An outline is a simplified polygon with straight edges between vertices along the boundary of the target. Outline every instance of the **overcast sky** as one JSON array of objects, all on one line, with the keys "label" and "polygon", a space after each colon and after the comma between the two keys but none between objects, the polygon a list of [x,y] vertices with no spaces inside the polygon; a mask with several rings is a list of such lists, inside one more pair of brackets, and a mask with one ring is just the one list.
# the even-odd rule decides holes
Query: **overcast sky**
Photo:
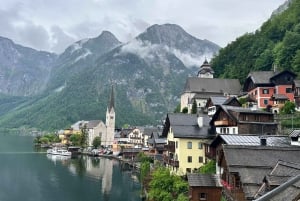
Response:
[{"label": "overcast sky", "polygon": [[6,37],[11,39],[16,43],[37,49],[60,53],[70,44],[81,39],[97,37],[104,30],[110,31],[122,42],[127,42],[142,32],[148,27],[154,24],[161,24],[170,23],[177,24],[194,36],[200,39],[207,39],[223,47],[243,34],[247,32],[252,32],[259,28],[263,22],[267,20],[273,11],[286,1],[284,0],[250,0],[246,1],[236,0],[0,0],[0,36]]}]

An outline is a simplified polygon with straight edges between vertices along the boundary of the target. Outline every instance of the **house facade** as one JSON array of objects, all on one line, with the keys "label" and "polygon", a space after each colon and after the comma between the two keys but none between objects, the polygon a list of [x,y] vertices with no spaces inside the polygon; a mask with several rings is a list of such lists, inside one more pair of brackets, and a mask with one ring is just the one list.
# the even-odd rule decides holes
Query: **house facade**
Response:
[{"label": "house facade", "polygon": [[243,91],[256,100],[258,108],[263,108],[272,107],[272,110],[276,113],[278,113],[280,108],[284,105],[286,101],[295,102],[295,82],[296,74],[287,70],[281,72],[271,71],[261,71],[251,72],[246,79],[243,87]]},{"label": "house facade", "polygon": [[216,127],[216,133],[221,134],[255,134],[259,135],[268,134],[276,134],[278,129],[277,124],[274,120],[274,115],[273,113],[260,110],[253,110],[249,108],[238,107],[223,105],[222,104],[212,118],[211,124]]},{"label": "house facade", "polygon": [[186,114],[176,113],[178,114],[169,114],[167,115],[163,131],[162,136],[167,138],[167,143],[166,147],[167,151],[164,157],[164,164],[169,167],[171,171],[179,175],[185,175],[186,173],[190,173],[196,170],[202,166],[206,161],[204,149],[204,143],[215,136],[213,131],[211,129],[209,123],[210,119],[207,115],[201,116]]},{"label": "house facade", "polygon": [[192,201],[197,201],[201,200],[206,201],[220,201],[222,196],[222,186],[219,179],[218,175],[206,174],[192,173],[188,173],[187,176],[189,187],[189,200]]}]

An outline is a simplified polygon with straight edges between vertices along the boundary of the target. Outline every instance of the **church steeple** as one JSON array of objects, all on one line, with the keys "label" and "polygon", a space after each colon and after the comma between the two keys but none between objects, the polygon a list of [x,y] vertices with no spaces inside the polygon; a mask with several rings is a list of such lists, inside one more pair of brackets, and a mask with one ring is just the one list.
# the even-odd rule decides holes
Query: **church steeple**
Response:
[{"label": "church steeple", "polygon": [[112,85],[110,97],[109,106],[108,108],[109,112],[113,109],[114,109],[115,105],[114,100],[115,102],[114,97],[114,90],[113,85]]},{"label": "church steeple", "polygon": [[106,116],[106,134],[103,140],[105,140],[104,141],[103,145],[107,147],[113,146],[112,145],[114,140],[115,122],[115,104],[114,89],[113,85],[112,85],[110,97],[107,109]]},{"label": "church steeple", "polygon": [[206,58],[205,59],[205,60],[203,64],[201,65],[199,70],[197,76],[203,78],[213,78],[214,71],[213,70],[208,62]]}]

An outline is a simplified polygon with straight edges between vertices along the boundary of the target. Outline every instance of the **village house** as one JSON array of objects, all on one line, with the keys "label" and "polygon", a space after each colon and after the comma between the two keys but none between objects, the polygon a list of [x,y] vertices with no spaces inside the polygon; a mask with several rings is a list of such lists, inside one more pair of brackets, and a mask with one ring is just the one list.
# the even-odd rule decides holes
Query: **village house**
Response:
[{"label": "village house", "polygon": [[200,67],[197,77],[188,77],[186,81],[180,101],[181,111],[185,108],[187,108],[189,113],[191,113],[193,102],[195,101],[199,111],[203,111],[205,107],[207,100],[212,96],[227,96],[231,97],[239,95],[241,91],[241,87],[240,83],[238,79],[221,79],[213,77],[214,72],[209,63],[205,60],[203,64]]},{"label": "village house", "polygon": [[230,145],[222,144],[223,149],[220,152],[219,157],[217,161],[218,165],[222,169],[221,178],[221,182],[223,186],[223,191],[225,196],[227,200],[232,200],[246,201],[255,199],[257,193],[263,184],[263,180],[266,175],[270,174],[278,162],[279,161],[284,161],[290,163],[300,163],[300,147],[296,146],[285,147],[271,146],[250,146]]},{"label": "village house", "polygon": [[167,114],[162,134],[162,136],[167,138],[167,146],[166,144],[167,152],[164,158],[164,162],[166,166],[170,168],[171,171],[179,175],[185,175],[186,173],[190,173],[196,170],[202,166],[206,161],[204,151],[204,144],[207,140],[212,139],[215,135],[214,130],[210,127],[209,123],[210,119],[206,114],[201,116],[189,114],[176,113],[174,114]]},{"label": "village house", "polygon": [[274,115],[273,113],[260,110],[254,110],[250,108],[237,107],[224,105],[220,105],[219,109],[216,112],[213,116],[211,121],[211,125],[215,125],[217,134],[255,134],[259,135],[270,134],[276,134],[278,129],[277,128],[277,122],[274,122]]},{"label": "village house", "polygon": [[134,146],[135,147],[139,147],[139,148],[143,147],[144,141],[143,137],[143,133],[141,129],[142,128],[133,128],[131,132],[129,133],[128,138],[128,142]]},{"label": "village house", "polygon": [[257,71],[249,73],[248,77],[247,77],[243,86],[243,91],[248,93],[246,94],[256,100],[257,108],[266,108],[271,107],[274,113],[278,113],[280,108],[284,105],[286,101],[295,102],[295,94],[299,100],[299,87],[296,91],[295,86],[295,82],[296,74],[288,70],[285,70],[281,72],[271,71]]},{"label": "village house", "polygon": [[207,113],[211,118],[214,115],[221,105],[226,105],[240,107],[242,106],[239,101],[238,101],[236,97],[220,96],[213,96],[208,99],[208,100],[205,107],[205,111],[207,111]]},{"label": "village house", "polygon": [[149,149],[149,153],[151,154],[158,155],[162,155],[164,154],[166,150],[165,148],[167,143],[167,139],[166,137],[162,137],[162,130],[160,129],[156,130],[153,130],[150,137],[149,137],[148,141]]},{"label": "village house", "polygon": [[189,188],[189,200],[192,201],[220,201],[222,196],[222,186],[219,179],[218,175],[209,174],[189,173],[188,172],[187,176]]},{"label": "village house", "polygon": [[[221,154],[223,148],[223,144],[231,145],[248,146],[261,146],[259,145],[267,146],[288,147],[292,146],[291,145],[291,141],[289,137],[285,135],[282,136],[278,135],[272,135],[264,136],[245,134],[246,135],[226,134],[218,134],[211,143],[209,147],[208,151],[205,152],[207,158],[211,160],[219,161],[220,156],[220,152]],[[222,172],[222,168],[216,164],[216,168],[217,174],[223,173]]]},{"label": "village house", "polygon": [[71,125],[70,128],[60,131],[59,132],[59,139],[60,139],[62,144],[70,144],[70,136],[76,134],[81,134],[81,130],[87,125],[88,121],[80,120],[82,121],[79,121]]}]

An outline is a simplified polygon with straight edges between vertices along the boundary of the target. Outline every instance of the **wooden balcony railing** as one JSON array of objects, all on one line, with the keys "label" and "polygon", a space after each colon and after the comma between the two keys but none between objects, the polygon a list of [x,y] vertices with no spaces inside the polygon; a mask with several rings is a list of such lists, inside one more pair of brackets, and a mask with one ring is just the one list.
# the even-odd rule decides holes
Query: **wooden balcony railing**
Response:
[{"label": "wooden balcony railing", "polygon": [[164,156],[163,160],[165,164],[175,167],[179,167],[179,161],[177,160],[175,160],[167,156]]}]

